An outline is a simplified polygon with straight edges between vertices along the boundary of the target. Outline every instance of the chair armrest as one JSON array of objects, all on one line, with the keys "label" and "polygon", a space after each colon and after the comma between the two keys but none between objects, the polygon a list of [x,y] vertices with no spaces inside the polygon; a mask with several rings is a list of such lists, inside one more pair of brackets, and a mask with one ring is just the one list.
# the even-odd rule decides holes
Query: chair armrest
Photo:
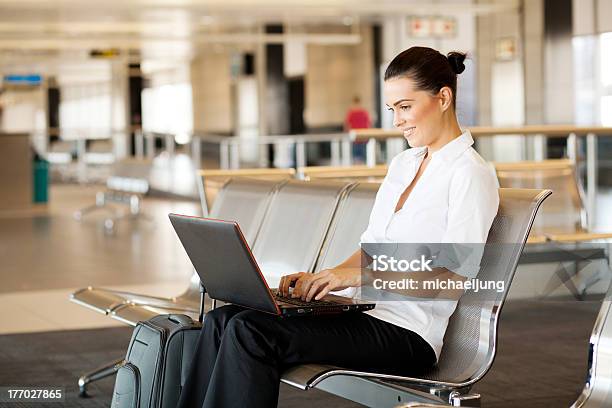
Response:
[{"label": "chair armrest", "polygon": [[580,232],[575,233],[567,233],[551,234],[547,234],[547,236],[550,240],[558,242],[580,242],[600,240],[607,240],[612,239],[612,233],[602,233]]}]

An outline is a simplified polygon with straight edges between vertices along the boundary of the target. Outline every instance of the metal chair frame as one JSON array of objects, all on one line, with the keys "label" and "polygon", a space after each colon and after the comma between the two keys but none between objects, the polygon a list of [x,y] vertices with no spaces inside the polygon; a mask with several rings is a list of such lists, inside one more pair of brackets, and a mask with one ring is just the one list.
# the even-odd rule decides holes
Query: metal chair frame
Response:
[{"label": "metal chair frame", "polygon": [[[184,292],[175,297],[166,298],[128,292],[89,287],[77,291],[70,295],[71,301],[107,315],[134,327],[138,321],[146,320],[160,313],[183,313],[196,317],[199,313],[203,301],[201,284],[198,274],[194,271]],[[122,358],[97,368],[81,376],[78,381],[80,396],[87,396],[87,386],[92,382],[111,375],[115,373]],[[253,241],[260,227],[263,216],[273,196],[282,183],[248,180],[249,185],[260,182],[264,187],[269,186],[269,190],[261,204],[264,208],[252,231],[246,231],[248,240]],[[211,211],[214,216],[229,218],[229,214],[222,215],[224,199],[229,187],[237,186],[241,188],[242,180],[227,180],[220,193],[219,199]],[[207,304],[211,306],[211,301],[207,298]]]},{"label": "metal chair frame", "polygon": [[[485,303],[486,309],[482,305],[479,314],[480,327],[474,359],[469,366],[460,368],[460,372],[455,372],[454,378],[446,378],[444,372],[436,372],[436,368],[422,377],[412,377],[346,369],[330,366],[311,364],[292,367],[283,374],[282,381],[302,389],[318,388],[369,406],[395,406],[399,402],[446,403],[455,406],[480,406],[480,396],[468,393],[471,387],[483,377],[492,365],[496,353],[497,343],[497,329],[500,312],[536,214],[542,203],[552,192],[548,190],[500,189],[500,212],[496,218],[492,232],[497,222],[503,228],[506,221],[502,212],[507,201],[514,198],[529,199],[529,204],[524,211],[525,218],[517,221],[520,235],[512,256],[508,261],[505,270],[508,275],[504,277],[507,283],[504,293],[495,301]],[[449,322],[448,336],[453,336],[453,324],[462,325],[459,317],[465,307],[460,299],[456,310]],[[452,344],[452,338],[445,337],[445,343],[438,366],[444,361],[447,343]],[[480,357],[480,364],[475,360]],[[492,238],[490,232],[488,242]]]},{"label": "metal chair frame", "polygon": [[[113,165],[113,173],[106,181],[107,190],[97,192],[95,198],[95,203],[85,207],[75,212],[73,216],[77,221],[81,221],[87,214],[100,209],[104,209],[110,212],[112,215],[104,220],[104,225],[107,231],[112,231],[117,222],[125,218],[136,219],[143,219],[147,221],[152,221],[151,217],[142,212],[142,202],[144,197],[150,190],[149,176],[151,165],[150,161],[134,160],[123,160]],[[123,213],[115,210],[107,206],[108,203],[115,203],[128,206],[128,213]]]},{"label": "metal chair frame", "polygon": [[[92,288],[81,289],[70,296],[72,301],[100,312],[108,314],[113,318],[133,326],[139,321],[148,319],[161,313],[183,313],[195,317],[200,313],[202,301],[202,294],[199,276],[194,272],[189,285],[185,292],[175,298],[163,298],[131,293]],[[267,240],[272,237],[260,234],[265,222],[270,223],[272,207],[276,201],[282,199],[280,192],[288,183],[287,190],[295,189],[309,191],[324,190],[326,194],[331,194],[325,216],[322,237],[326,235],[339,203],[345,192],[352,184],[329,181],[312,182],[312,183],[294,180],[281,182],[235,178],[226,182],[211,211],[212,215],[221,218],[232,218],[230,214],[222,215],[225,200],[223,194],[227,194],[227,188],[236,185],[244,189],[248,189],[250,185],[259,183],[273,186],[268,196],[256,227],[247,235],[247,240],[251,243],[254,253],[266,258],[261,251],[271,251],[256,244],[262,240]],[[81,396],[87,396],[87,385],[93,381],[114,374],[121,360],[117,360],[103,366],[80,377],[78,382]],[[303,266],[304,270],[312,271],[321,249],[323,238],[320,243],[315,243],[311,259]],[[87,302],[88,298],[99,300],[100,296],[106,296],[109,301],[105,310],[93,306],[91,301]],[[214,307],[213,301],[207,299],[207,308]],[[274,228],[269,228],[269,234],[275,233]],[[273,254],[267,254],[268,259]]]},{"label": "metal chair frame", "polygon": [[612,295],[612,284],[611,284],[603,301],[599,312],[589,341],[588,368],[584,389],[571,407],[574,408],[602,408],[612,405]]},{"label": "metal chair frame", "polygon": [[[555,191],[555,196],[541,210],[538,218],[543,226],[534,225],[534,234],[530,238],[530,242],[538,245],[530,245],[519,263],[524,264],[571,261],[575,264],[569,270],[562,264],[555,270],[554,275],[548,283],[545,292],[550,293],[562,284],[578,300],[582,300],[586,295],[588,289],[600,281],[607,278],[610,254],[609,241],[612,237],[612,233],[593,233],[588,230],[588,216],[594,216],[586,212],[584,191],[578,177],[574,163],[567,159],[553,159],[537,162],[493,163],[502,187],[555,188],[559,186],[559,191]],[[587,252],[589,259],[598,259],[606,262],[605,266],[576,286],[572,279],[581,270],[579,266]],[[602,241],[598,257],[594,258],[592,248],[584,248],[583,242]],[[552,220],[560,214],[570,223],[556,225]],[[554,180],[553,185],[546,180]],[[551,210],[556,205],[555,211]]]}]

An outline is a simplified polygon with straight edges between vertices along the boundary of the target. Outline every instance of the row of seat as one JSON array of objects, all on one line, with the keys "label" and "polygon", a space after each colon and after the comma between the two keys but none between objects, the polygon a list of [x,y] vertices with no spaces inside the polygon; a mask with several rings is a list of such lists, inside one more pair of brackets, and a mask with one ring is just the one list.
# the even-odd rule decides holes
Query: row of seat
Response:
[{"label": "row of seat", "polygon": [[[307,182],[294,180],[278,182],[267,180],[238,179],[230,181],[222,188],[209,215],[214,218],[236,220],[240,225],[269,283],[273,286],[282,275],[298,271],[315,271],[338,264],[358,247],[360,234],[367,226],[368,216],[374,201],[378,185],[366,183],[350,183],[334,181]],[[72,301],[132,325],[158,313],[154,306],[175,310],[183,310],[188,313],[197,313],[199,306],[199,279],[194,272],[188,289],[181,295],[169,299],[89,287],[81,289],[71,295]],[[330,239],[336,233],[340,233],[343,238],[335,240]]]},{"label": "row of seat", "polygon": [[[501,188],[547,188],[555,191],[555,195],[546,203],[534,225],[528,243],[559,242],[582,242],[612,238],[612,232],[594,232],[589,230],[584,202],[584,193],[577,176],[574,163],[568,159],[535,162],[493,163]],[[296,178],[307,180],[331,180],[381,182],[387,171],[387,165],[378,165],[373,167],[363,166],[340,167],[334,166],[318,166],[295,169],[264,169],[200,170],[198,184],[203,214],[208,214],[217,193],[227,180],[234,177],[245,177],[278,181]],[[79,211],[75,215],[78,219],[91,210],[105,206],[107,201],[117,201],[129,204],[131,215],[140,214],[140,202],[149,189],[149,174],[151,170],[151,163],[146,161],[127,160],[115,164],[113,173],[107,180],[107,191],[98,193],[96,197],[96,204]],[[109,218],[108,225],[113,224],[119,217]]]},{"label": "row of seat", "polygon": [[[588,229],[588,225],[584,202],[584,194],[577,176],[573,162],[565,159],[535,162],[490,163],[496,173],[500,186],[504,188],[548,188],[556,193],[547,201],[539,213],[528,240],[528,252],[521,259],[521,264],[538,264],[552,262],[560,263],[554,275],[545,286],[541,297],[556,292],[557,288],[562,285],[577,299],[584,299],[589,289],[600,282],[609,281],[609,241],[612,237],[612,232],[594,232]],[[236,175],[255,178],[264,177],[278,180],[296,178],[311,180],[344,180],[376,182],[382,180],[387,171],[387,165],[379,165],[374,167],[362,166],[339,167],[331,166],[300,167],[297,171],[290,169],[200,170],[199,177],[202,194],[202,207],[204,215],[216,191],[227,179]],[[594,274],[577,278],[581,263],[586,259],[601,263]],[[561,263],[574,262],[569,269]]]},{"label": "row of seat", "polygon": [[[257,180],[257,179],[238,178],[227,181],[219,193],[209,215],[214,218],[235,220],[239,223],[248,242],[271,284],[283,274],[299,271],[311,271],[336,265],[358,247],[360,234],[367,226],[368,216],[374,201],[378,185],[327,181],[318,182]],[[131,325],[161,313],[175,312],[188,314],[194,317],[198,315],[201,300],[199,276],[194,272],[185,291],[177,296],[165,298],[91,287],[81,289],[72,293],[69,300]],[[83,395],[88,383],[113,373],[116,362],[112,362],[80,377],[79,384]],[[332,241],[329,237],[341,232],[342,237]]]},{"label": "row of seat", "polygon": [[[315,271],[336,265],[352,253],[358,246],[360,233],[365,230],[378,186],[372,183],[356,183],[340,181],[305,181],[291,180],[278,182],[267,180],[231,179],[219,190],[210,217],[236,220],[243,228],[247,239],[270,285],[274,287],[281,275],[297,271]],[[483,299],[471,294],[462,299],[450,322],[440,363],[420,379],[354,371],[336,367],[313,365],[294,367],[283,375],[283,382],[305,389],[316,387],[373,406],[392,406],[400,401],[418,400],[443,402],[472,396],[466,395],[470,387],[485,374],[495,353],[495,331],[501,305],[505,297],[503,292],[497,300]],[[489,236],[489,243],[516,243],[485,251],[482,262],[481,279],[504,280],[508,288],[537,209],[551,191],[536,190],[502,189],[500,193],[500,207]],[[70,299],[130,324],[169,311],[197,314],[200,297],[196,274],[187,292],[175,298],[158,298],[94,288],[86,288],[73,293]],[[100,370],[83,381],[100,375]],[[113,373],[107,368],[106,374]]]},{"label": "row of seat", "polygon": [[[554,159],[536,162],[531,161],[511,163],[490,163],[497,175],[500,187],[505,188],[525,188],[550,189],[556,193],[544,205],[534,225],[528,243],[559,242],[581,242],[606,239],[612,239],[612,232],[605,233],[589,231],[584,202],[584,192],[578,179],[574,163],[566,159]],[[295,169],[250,169],[228,170],[203,170],[199,172],[202,205],[204,214],[214,201],[215,194],[225,181],[233,177],[264,178],[278,180],[294,178],[309,180],[334,179],[338,180],[380,182],[387,172],[387,165],[378,165],[374,167],[360,166],[343,167],[331,166],[318,166]]]}]

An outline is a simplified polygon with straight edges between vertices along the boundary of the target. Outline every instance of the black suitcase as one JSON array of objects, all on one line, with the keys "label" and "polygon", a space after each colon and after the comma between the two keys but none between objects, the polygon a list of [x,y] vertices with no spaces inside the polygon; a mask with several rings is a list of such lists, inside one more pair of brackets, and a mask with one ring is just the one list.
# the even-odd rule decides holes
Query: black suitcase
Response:
[{"label": "black suitcase", "polygon": [[128,349],[126,357],[118,371],[111,406],[113,408],[173,408],[177,405],[181,390],[186,378],[201,327],[201,323],[195,321],[186,315],[174,314],[156,316],[147,321],[139,322],[135,328]]}]

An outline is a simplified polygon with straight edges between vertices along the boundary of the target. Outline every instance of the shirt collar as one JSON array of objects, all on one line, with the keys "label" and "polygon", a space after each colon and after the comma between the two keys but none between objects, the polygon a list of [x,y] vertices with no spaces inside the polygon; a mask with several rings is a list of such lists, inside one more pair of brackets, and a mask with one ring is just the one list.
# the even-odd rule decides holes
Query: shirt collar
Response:
[{"label": "shirt collar", "polygon": [[[474,141],[470,131],[466,128],[461,135],[454,139],[432,154],[432,159],[438,160],[451,161],[455,159],[473,145]],[[427,147],[418,147],[407,150],[408,156],[410,158],[420,157],[427,151]]]},{"label": "shirt collar", "polygon": [[469,130],[466,129],[462,134],[445,145],[437,151],[432,153],[432,160],[440,160],[452,162],[474,144],[474,141],[471,134]]}]

